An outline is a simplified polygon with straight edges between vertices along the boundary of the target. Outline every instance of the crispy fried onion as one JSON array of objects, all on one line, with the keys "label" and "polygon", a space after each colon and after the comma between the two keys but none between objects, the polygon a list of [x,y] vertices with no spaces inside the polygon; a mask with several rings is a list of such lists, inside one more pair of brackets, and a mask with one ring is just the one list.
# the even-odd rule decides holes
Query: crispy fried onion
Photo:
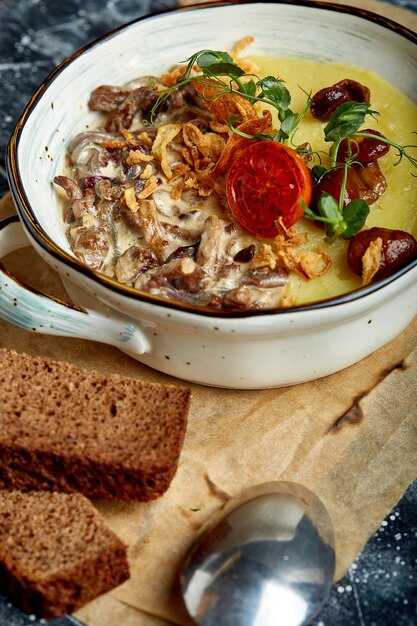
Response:
[{"label": "crispy fried onion", "polygon": [[162,84],[166,87],[172,87],[177,84],[178,78],[183,75],[185,71],[184,67],[176,66],[168,72],[161,75],[160,80]]},{"label": "crispy fried onion", "polygon": [[[160,162],[162,170],[170,183],[176,182],[171,191],[171,197],[175,200],[181,197],[183,192],[195,188],[200,196],[209,196],[218,185],[220,181],[215,181],[211,173],[216,163],[223,152],[226,144],[225,139],[219,134],[212,132],[203,133],[195,124],[188,122],[182,125],[170,124],[173,128],[164,132],[160,126],[152,151],[155,156]],[[178,126],[181,126],[183,144],[181,151],[182,162],[169,163],[168,158],[169,145],[179,134]]]},{"label": "crispy fried onion", "polygon": [[382,245],[383,245],[382,239],[379,237],[371,241],[365,252],[362,257],[362,284],[365,285],[369,284],[379,269],[380,265]]},{"label": "crispy fried onion", "polygon": [[257,74],[259,71],[259,66],[255,63],[249,59],[240,59],[238,58],[242,51],[248,46],[253,43],[255,37],[249,35],[242,38],[236,42],[231,51],[230,55],[236,64],[247,74]]},{"label": "crispy fried onion", "polygon": [[251,35],[247,35],[238,40],[233,46],[230,52],[230,55],[236,63],[240,61],[238,58],[240,54],[246,47],[254,42],[254,37]]},{"label": "crispy fried onion", "polygon": [[227,124],[222,124],[216,120],[212,120],[211,122],[210,120],[210,127],[213,132],[220,134],[225,134],[227,137],[230,133],[230,130]]},{"label": "crispy fried onion", "polygon": [[280,241],[283,239],[287,244],[291,244],[293,246],[297,246],[301,244],[305,241],[305,237],[299,233],[295,227],[286,227],[283,222],[283,219],[280,215],[275,221],[275,225],[277,229],[277,236],[281,238]]},{"label": "crispy fried onion", "polygon": [[267,244],[262,244],[258,253],[252,261],[251,266],[254,267],[269,266],[272,270],[278,265],[290,271],[294,271],[308,279],[324,275],[329,270],[332,262],[330,256],[323,250],[319,248],[315,251],[303,249],[301,245],[305,242],[305,238],[297,232],[295,228],[286,229],[280,217],[276,222],[278,234],[271,245]]},{"label": "crispy fried onion", "polygon": [[272,245],[268,244],[262,244],[259,249],[258,253],[252,260],[251,267],[256,268],[269,266],[273,271],[277,267],[281,267],[290,272],[296,272],[305,278],[313,278],[317,276],[322,276],[329,270],[332,263],[330,256],[323,250],[319,248],[316,250],[305,250],[299,246],[304,242],[304,238],[296,232],[295,229],[289,229],[294,231],[290,233],[288,238],[282,235],[278,235],[275,239]]},{"label": "crispy fried onion", "polygon": [[140,179],[145,180],[149,179],[153,174],[153,168],[151,164],[149,162],[145,167],[140,175]]},{"label": "crispy fried onion", "polygon": [[255,269],[261,267],[268,266],[273,270],[277,265],[278,258],[271,245],[267,244],[262,244],[259,249],[258,253],[252,260],[251,264],[251,268]]},{"label": "crispy fried onion", "polygon": [[124,194],[124,200],[127,206],[132,213],[137,213],[139,210],[139,203],[137,202],[135,188],[134,186],[125,189]]},{"label": "crispy fried onion", "polygon": [[221,123],[225,123],[233,116],[237,116],[246,119],[257,117],[256,109],[242,96],[236,93],[224,92],[226,88],[221,82],[210,79],[206,79],[202,81],[193,81],[192,84],[198,94],[204,98],[207,108],[213,112],[217,120]]},{"label": "crispy fried onion", "polygon": [[134,134],[127,130],[128,129],[121,128],[119,133],[123,135],[123,139],[116,138],[112,140],[102,142],[101,144],[103,148],[108,149],[121,149],[134,146],[137,144],[137,140],[134,135]]},{"label": "crispy fried onion", "polygon": [[126,160],[127,164],[131,165],[136,164],[143,165],[144,163],[148,163],[154,159],[154,155],[144,153],[139,150],[130,150],[128,156]]},{"label": "crispy fried onion", "polygon": [[201,163],[199,157],[199,153],[210,162],[217,162],[225,147],[225,139],[215,132],[204,133],[194,124],[190,122],[183,125],[183,136],[185,144],[191,153],[194,163],[195,169],[203,169],[209,163],[203,164]]},{"label": "crispy fried onion", "polygon": [[157,134],[152,147],[152,153],[159,162],[162,170],[169,181],[172,177],[173,173],[168,159],[167,146],[180,132],[182,128],[182,124],[177,124],[167,124],[159,127]]},{"label": "crispy fried onion", "polygon": [[[243,137],[235,133],[232,133],[220,158],[217,162],[212,174],[215,175],[228,171],[233,161],[255,140]],[[248,135],[266,134],[272,135],[272,116],[270,111],[264,110],[261,118],[260,116],[243,122],[235,129]]]},{"label": "crispy fried onion", "polygon": [[130,187],[124,190],[124,201],[127,206],[132,213],[136,213],[140,210],[140,206],[139,202],[150,197],[158,187],[158,180],[155,175],[151,175],[149,178],[145,179],[145,183],[142,190],[137,193],[135,186]]},{"label": "crispy fried onion", "polygon": [[315,251],[302,249],[298,247],[287,243],[283,241],[279,243],[276,253],[283,266],[289,271],[294,271],[308,279],[324,275],[330,269],[332,261],[330,257],[324,250],[319,248]]},{"label": "crispy fried onion", "polygon": [[158,186],[158,179],[155,175],[151,175],[148,179],[145,180],[145,184],[143,190],[137,195],[138,199],[145,199],[151,196],[157,188]]}]

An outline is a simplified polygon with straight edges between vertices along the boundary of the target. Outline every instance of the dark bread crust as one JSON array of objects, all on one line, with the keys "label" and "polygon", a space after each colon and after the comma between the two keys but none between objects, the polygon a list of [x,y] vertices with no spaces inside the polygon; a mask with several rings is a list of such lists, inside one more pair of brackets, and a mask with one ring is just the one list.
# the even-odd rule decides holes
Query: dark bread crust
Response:
[{"label": "dark bread crust", "polygon": [[125,545],[105,525],[91,503],[82,494],[0,491],[0,592],[8,597],[13,603],[24,611],[47,619],[73,612],[96,597],[129,579],[129,571]]},{"label": "dark bread crust", "polygon": [[154,384],[114,375],[105,376],[93,371],[84,370],[67,363],[32,357],[7,350],[0,350],[0,486],[9,489],[35,489],[71,492],[77,491],[89,496],[127,500],[147,501],[162,495],[169,486],[175,474],[186,430],[191,390],[184,387]]}]

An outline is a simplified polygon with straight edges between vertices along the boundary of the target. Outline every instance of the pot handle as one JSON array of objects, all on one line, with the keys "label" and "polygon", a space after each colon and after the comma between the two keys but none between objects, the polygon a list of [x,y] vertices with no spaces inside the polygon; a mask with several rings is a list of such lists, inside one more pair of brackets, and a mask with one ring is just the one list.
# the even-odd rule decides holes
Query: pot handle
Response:
[{"label": "pot handle", "polygon": [[[23,283],[11,274],[9,270],[0,262],[0,319],[25,330],[46,334],[90,340],[112,345],[122,350],[138,355],[150,351],[150,344],[145,334],[127,317],[115,312],[111,318],[96,311],[85,309],[73,304],[65,302],[34,289]],[[0,259],[17,249],[30,245],[17,215],[0,220]]]}]

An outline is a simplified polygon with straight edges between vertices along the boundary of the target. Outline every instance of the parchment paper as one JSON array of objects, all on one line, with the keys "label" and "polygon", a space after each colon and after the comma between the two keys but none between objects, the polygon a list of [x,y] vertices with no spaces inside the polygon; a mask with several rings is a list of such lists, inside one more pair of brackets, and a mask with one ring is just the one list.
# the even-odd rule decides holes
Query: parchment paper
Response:
[{"label": "parchment paper", "polygon": [[[150,615],[166,617],[179,624],[187,623],[177,586],[177,572],[180,562],[202,523],[229,497],[258,482],[281,479],[298,481],[315,491],[328,508],[335,527],[337,552],[337,576],[341,576],[416,475],[417,446],[417,325],[417,319],[395,341],[360,363],[327,378],[297,386],[265,391],[239,391],[215,389],[191,384],[193,395],[188,430],[177,474],[168,492],[159,500],[146,504],[131,504],[99,501],[95,503],[113,529],[130,547],[131,580],[112,593],[113,598],[151,614],[133,611],[106,597],[81,610],[78,615],[91,626],[112,624],[111,620],[122,613],[124,626],[163,626]],[[144,366],[115,349],[99,344],[27,333],[0,321],[0,346],[70,361],[80,366],[134,376],[151,381],[180,382]],[[56,277],[31,249],[6,257],[6,265],[22,278],[31,276],[31,284],[63,296]],[[6,199],[0,204],[1,216],[11,206]]]},{"label": "parchment paper", "polygon": [[[131,580],[80,610],[76,615],[89,626],[163,626],[189,623],[178,589],[178,570],[185,553],[207,517],[230,497],[259,482],[281,479],[297,481],[312,489],[327,506],[335,527],[337,560],[337,578],[342,575],[417,474],[417,318],[398,338],[360,363],[330,377],[296,386],[266,391],[233,391],[190,385],[193,394],[188,429],[176,477],[166,494],[152,503],[143,504],[94,501],[112,529],[129,545]],[[80,366],[137,377],[144,380],[183,384],[183,382],[152,370],[111,347],[86,341],[52,337],[23,331],[0,321],[0,345],[29,353],[68,361]],[[29,248],[8,256],[3,262],[19,277],[56,296],[67,297],[57,275]],[[372,2],[372,11],[376,4],[398,21],[417,22],[413,13]],[[0,217],[14,213],[8,194],[0,202]]]}]

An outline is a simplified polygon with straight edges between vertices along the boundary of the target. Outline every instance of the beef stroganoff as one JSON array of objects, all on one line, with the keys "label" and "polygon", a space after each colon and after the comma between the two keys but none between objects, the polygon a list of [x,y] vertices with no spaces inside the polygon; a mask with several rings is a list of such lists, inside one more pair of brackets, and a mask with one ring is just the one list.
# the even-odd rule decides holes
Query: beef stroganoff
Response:
[{"label": "beef stroganoff", "polygon": [[75,136],[68,147],[69,171],[53,179],[66,193],[63,218],[72,250],[81,263],[135,289],[175,301],[212,309],[235,310],[277,309],[337,296],[396,271],[417,256],[417,182],[409,173],[415,164],[415,147],[409,145],[417,115],[417,108],[404,96],[373,73],[361,69],[297,59],[241,58],[240,53],[251,40],[247,37],[229,54],[203,50],[192,57],[187,66],[176,67],[159,77],[144,76],[122,86],[99,85],[90,96],[89,108],[102,114],[101,126]]}]

